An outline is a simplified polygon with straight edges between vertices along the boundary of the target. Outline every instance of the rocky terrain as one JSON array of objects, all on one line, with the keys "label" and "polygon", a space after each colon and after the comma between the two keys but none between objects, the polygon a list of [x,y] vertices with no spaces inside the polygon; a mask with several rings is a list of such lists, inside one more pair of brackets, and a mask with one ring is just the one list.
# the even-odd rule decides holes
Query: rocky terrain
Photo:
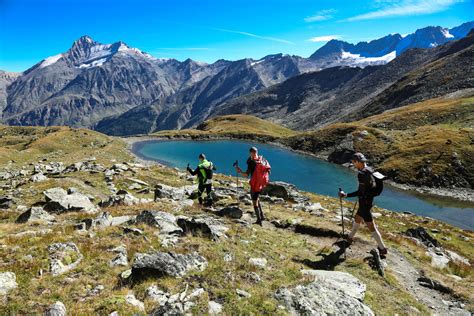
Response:
[{"label": "rocky terrain", "polygon": [[[267,220],[262,227],[255,225],[247,185],[238,188],[232,178],[217,175],[215,181],[215,207],[200,207],[191,198],[195,185],[192,179],[181,171],[158,165],[144,165],[135,161],[122,141],[89,130],[62,128],[0,127],[0,314],[28,314],[63,315],[67,313],[112,315],[143,314],[159,315],[168,314],[342,314],[361,315],[384,314],[453,314],[468,315],[474,310],[471,286],[473,279],[471,265],[474,255],[472,240],[474,234],[430,219],[376,208],[373,213],[390,248],[383,277],[379,276],[368,253],[375,245],[364,228],[344,256],[339,236],[341,219],[338,199],[301,192],[288,183],[271,183],[262,196]],[[353,205],[344,201],[345,222],[347,226]]]},{"label": "rocky terrain", "polygon": [[[468,64],[459,62],[459,58],[450,59],[442,73],[454,71],[457,75],[445,84],[439,80],[439,71],[425,78],[427,89],[404,89],[402,101],[393,97],[387,87],[391,86],[403,91],[402,79],[416,68],[434,61],[447,49],[439,47],[454,47],[450,43],[462,40],[473,26],[473,22],[468,22],[454,28],[426,27],[404,37],[399,34],[391,35],[369,42],[361,42],[355,45],[340,41],[330,41],[308,58],[279,54],[268,55],[258,60],[248,58],[235,61],[219,60],[211,64],[190,60],[159,59],[119,41],[111,44],[102,44],[87,36],[82,36],[65,52],[46,58],[22,73],[14,74],[0,72],[0,121],[10,125],[61,125],[92,128],[111,135],[148,134],[159,130],[195,127],[207,119],[216,115],[242,113],[256,114],[298,129],[309,129],[341,120],[343,116],[358,115],[361,108],[368,106],[367,112],[371,113],[450,92],[472,86],[471,82],[462,79],[473,77]],[[407,83],[410,87],[421,79],[416,77]]]}]

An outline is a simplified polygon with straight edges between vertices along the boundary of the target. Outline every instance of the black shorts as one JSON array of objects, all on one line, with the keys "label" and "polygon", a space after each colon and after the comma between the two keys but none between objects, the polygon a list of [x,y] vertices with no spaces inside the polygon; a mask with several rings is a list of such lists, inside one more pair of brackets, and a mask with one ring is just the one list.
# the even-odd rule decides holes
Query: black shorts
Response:
[{"label": "black shorts", "polygon": [[253,192],[251,191],[250,193],[252,201],[254,201],[258,200],[259,196],[261,192]]},{"label": "black shorts", "polygon": [[365,222],[373,222],[373,218],[371,213],[371,209],[373,204],[373,200],[360,199],[359,202],[359,207],[357,213],[355,214],[361,217],[362,217]]}]

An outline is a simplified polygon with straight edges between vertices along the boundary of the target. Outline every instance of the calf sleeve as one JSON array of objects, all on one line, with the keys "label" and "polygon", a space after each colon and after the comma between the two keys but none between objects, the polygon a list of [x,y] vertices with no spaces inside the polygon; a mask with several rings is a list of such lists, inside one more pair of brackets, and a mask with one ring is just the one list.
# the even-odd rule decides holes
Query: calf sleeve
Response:
[{"label": "calf sleeve", "polygon": [[360,226],[360,223],[358,223],[354,220],[352,224],[352,229],[349,235],[348,235],[350,239],[353,239],[356,233]]},{"label": "calf sleeve", "polygon": [[373,238],[374,238],[377,243],[379,249],[384,249],[386,248],[384,243],[383,243],[381,235],[378,230],[376,226],[374,231],[371,233]]}]

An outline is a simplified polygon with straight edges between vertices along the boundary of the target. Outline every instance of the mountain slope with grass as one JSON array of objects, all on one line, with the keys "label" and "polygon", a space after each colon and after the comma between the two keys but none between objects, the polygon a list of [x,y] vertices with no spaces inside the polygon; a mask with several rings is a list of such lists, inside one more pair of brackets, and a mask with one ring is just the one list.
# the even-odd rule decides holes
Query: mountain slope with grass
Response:
[{"label": "mountain slope with grass", "polygon": [[[183,314],[303,314],[308,312],[343,313],[349,308],[356,314],[443,314],[474,312],[472,288],[473,276],[471,266],[474,255],[472,244],[474,234],[431,219],[375,208],[378,225],[389,248],[384,278],[371,268],[368,251],[376,245],[366,230],[362,229],[344,257],[339,238],[341,209],[337,198],[300,192],[288,185],[277,185],[262,198],[266,217],[263,227],[252,225],[254,218],[247,185],[238,188],[232,178],[217,174],[215,180],[216,206],[206,209],[193,203],[188,195],[196,186],[182,171],[158,165],[144,165],[135,161],[122,140],[88,130],[59,127],[0,127],[0,314],[41,314],[52,309],[81,314]],[[342,209],[346,217],[350,216],[353,204],[344,200]],[[216,132],[220,124],[214,120],[202,129]],[[292,134],[268,124],[275,135]],[[256,119],[238,117],[252,126]],[[236,125],[236,121],[223,118],[226,124]]]}]

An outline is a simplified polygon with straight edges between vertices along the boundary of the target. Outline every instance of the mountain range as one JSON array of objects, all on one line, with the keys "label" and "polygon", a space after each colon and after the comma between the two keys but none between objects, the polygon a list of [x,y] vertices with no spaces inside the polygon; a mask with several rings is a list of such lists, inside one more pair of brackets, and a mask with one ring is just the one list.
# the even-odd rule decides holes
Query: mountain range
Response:
[{"label": "mountain range", "polygon": [[[459,88],[472,88],[472,40],[467,34],[474,26],[474,22],[468,22],[453,28],[427,27],[405,36],[394,34],[369,42],[354,44],[336,40],[329,41],[308,58],[281,54],[269,55],[259,60],[245,59],[235,61],[219,60],[211,64],[197,62],[190,59],[181,62],[173,59],[157,59],[122,42],[102,44],[85,35],[76,41],[68,51],[45,59],[22,73],[0,72],[0,122],[12,125],[64,125],[93,128],[109,134],[120,135],[148,133],[158,130],[196,126],[207,118],[220,114],[249,113],[273,120],[298,129],[310,129],[343,119],[347,119],[401,105],[408,101],[451,92]],[[441,70],[435,64],[429,74],[412,80],[424,80],[434,84],[430,92],[408,91],[405,86],[413,83],[407,75],[418,70],[439,60],[447,64]],[[442,83],[446,71],[455,71],[455,80]],[[397,91],[403,91],[405,96],[398,100]]]}]

